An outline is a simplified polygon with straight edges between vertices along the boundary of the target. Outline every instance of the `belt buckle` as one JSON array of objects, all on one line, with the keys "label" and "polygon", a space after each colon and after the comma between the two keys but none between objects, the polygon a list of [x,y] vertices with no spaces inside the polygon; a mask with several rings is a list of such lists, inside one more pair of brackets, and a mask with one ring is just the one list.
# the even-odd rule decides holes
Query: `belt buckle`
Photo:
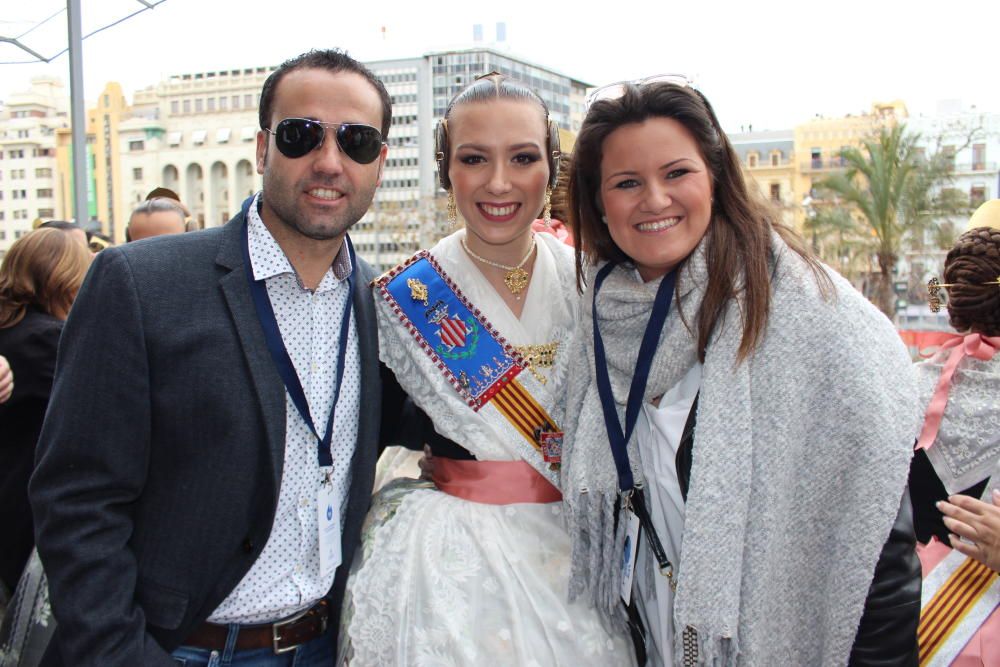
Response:
[{"label": "belt buckle", "polygon": [[[275,622],[272,626],[272,643],[274,653],[278,655],[292,651],[302,645],[300,644],[295,644],[285,647],[280,647],[280,642],[283,638],[279,634],[281,628],[289,626],[304,618],[319,605],[314,605],[283,621]],[[321,630],[321,634],[326,631],[328,621],[326,617],[320,617]]]}]

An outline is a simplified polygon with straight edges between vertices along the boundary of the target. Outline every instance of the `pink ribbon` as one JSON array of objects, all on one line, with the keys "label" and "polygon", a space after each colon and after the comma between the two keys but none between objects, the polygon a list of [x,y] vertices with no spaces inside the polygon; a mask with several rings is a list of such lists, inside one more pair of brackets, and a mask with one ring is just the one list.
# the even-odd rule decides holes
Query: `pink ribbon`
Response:
[{"label": "pink ribbon", "polygon": [[560,501],[562,497],[560,491],[526,461],[489,461],[457,460],[441,457],[433,457],[432,478],[438,489],[450,495],[474,502],[498,505],[521,503],[547,503]]},{"label": "pink ribbon", "polygon": [[931,400],[926,411],[925,418],[915,449],[929,449],[937,436],[947,403],[953,375],[963,357],[970,356],[983,361],[990,360],[1000,347],[1000,337],[986,337],[976,332],[965,335],[956,335],[941,346],[941,350],[953,348],[945,364]]}]

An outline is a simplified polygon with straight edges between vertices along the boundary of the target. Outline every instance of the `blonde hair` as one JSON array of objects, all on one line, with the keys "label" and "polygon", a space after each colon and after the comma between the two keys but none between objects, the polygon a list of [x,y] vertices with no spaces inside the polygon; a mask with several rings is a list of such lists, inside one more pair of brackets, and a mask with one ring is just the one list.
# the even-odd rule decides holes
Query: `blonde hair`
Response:
[{"label": "blonde hair", "polygon": [[92,258],[88,250],[66,232],[56,229],[41,228],[30,232],[13,244],[0,265],[0,328],[9,328],[19,323],[30,306],[35,306],[56,317],[65,318],[87,272]]}]

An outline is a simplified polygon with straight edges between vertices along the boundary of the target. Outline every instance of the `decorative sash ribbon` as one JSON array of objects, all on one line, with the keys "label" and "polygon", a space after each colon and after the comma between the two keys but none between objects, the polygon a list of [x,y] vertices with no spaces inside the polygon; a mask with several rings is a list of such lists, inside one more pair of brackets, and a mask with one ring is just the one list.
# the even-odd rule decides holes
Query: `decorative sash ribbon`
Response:
[{"label": "decorative sash ribbon", "polygon": [[941,346],[941,350],[953,348],[943,368],[938,382],[926,412],[923,426],[915,449],[929,449],[934,442],[939,430],[946,406],[953,376],[961,360],[967,355],[983,361],[990,360],[1000,347],[1000,337],[987,337],[977,333],[971,333],[963,336],[957,335]]},{"label": "decorative sash ribbon", "polygon": [[562,500],[561,492],[526,461],[469,461],[435,457],[433,461],[433,481],[442,492],[473,502],[498,505],[521,503],[550,503]]},{"label": "decorative sash ribbon", "polygon": [[517,377],[528,366],[521,354],[502,337],[467,299],[428,252],[421,251],[399,266],[380,277],[373,284],[421,348],[470,407],[477,412],[489,404],[540,453],[553,470],[557,469],[561,458],[562,435],[551,416]]},{"label": "decorative sash ribbon", "polygon": [[918,630],[920,667],[934,667],[950,665],[1000,602],[1000,580],[995,572],[979,562],[952,549],[946,558],[940,561],[923,580],[922,606]]}]

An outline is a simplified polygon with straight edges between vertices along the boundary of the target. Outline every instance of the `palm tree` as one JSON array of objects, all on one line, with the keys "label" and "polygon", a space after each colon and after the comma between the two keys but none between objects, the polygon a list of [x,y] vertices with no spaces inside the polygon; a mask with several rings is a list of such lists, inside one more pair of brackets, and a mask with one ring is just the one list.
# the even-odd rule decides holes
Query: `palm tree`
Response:
[{"label": "palm tree", "polygon": [[820,187],[834,193],[857,212],[870,228],[870,233],[874,235],[874,252],[879,266],[875,303],[890,318],[894,313],[893,273],[907,237],[918,237],[943,213],[938,194],[940,185],[950,179],[951,160],[940,154],[926,160],[917,147],[918,135],[907,134],[903,124],[889,128],[883,127],[863,142],[860,148],[852,147],[843,149],[840,154],[847,168],[844,172],[832,175],[819,183]]},{"label": "palm tree", "polygon": [[[852,217],[849,209],[835,205],[827,206],[809,207],[807,216],[803,224],[803,233],[811,243],[813,251],[823,261],[837,270],[848,279],[853,281],[868,263],[864,260],[874,252],[874,237],[865,231]],[[859,263],[864,265],[859,269]]]}]

